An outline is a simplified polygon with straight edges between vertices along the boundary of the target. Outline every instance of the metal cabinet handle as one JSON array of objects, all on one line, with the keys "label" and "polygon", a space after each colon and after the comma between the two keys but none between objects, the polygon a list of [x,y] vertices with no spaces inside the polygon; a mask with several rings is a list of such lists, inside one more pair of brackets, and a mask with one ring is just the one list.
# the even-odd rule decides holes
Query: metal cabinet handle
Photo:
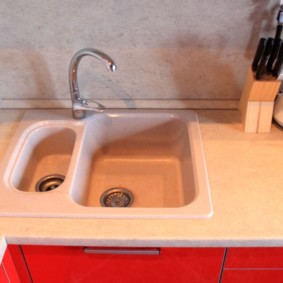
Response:
[{"label": "metal cabinet handle", "polygon": [[108,255],[106,254],[111,255],[160,255],[160,249],[158,248],[94,248],[86,247],[84,248],[83,249],[85,254],[98,254],[103,255],[101,254]]}]

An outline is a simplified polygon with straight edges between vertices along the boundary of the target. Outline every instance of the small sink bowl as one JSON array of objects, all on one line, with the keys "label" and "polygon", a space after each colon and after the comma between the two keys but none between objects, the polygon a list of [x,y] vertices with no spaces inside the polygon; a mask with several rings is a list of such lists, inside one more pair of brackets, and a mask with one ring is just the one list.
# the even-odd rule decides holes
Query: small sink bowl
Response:
[{"label": "small sink bowl", "polygon": [[[209,186],[197,117],[196,113],[186,110],[111,110],[93,114],[82,120],[73,120],[67,110],[47,111],[32,110],[26,112],[9,150],[3,160],[0,172],[0,215],[40,217],[111,218],[205,218],[213,216]],[[42,183],[43,190],[38,189]],[[113,188],[114,193],[108,193]]]},{"label": "small sink bowl", "polygon": [[29,192],[33,192],[37,183],[43,176],[60,175],[65,176],[67,172],[72,155],[73,148],[75,143],[75,133],[70,129],[58,126],[60,127],[40,127],[31,132],[29,136],[24,143],[17,161],[15,164],[15,168],[11,179],[14,187],[19,190]]}]

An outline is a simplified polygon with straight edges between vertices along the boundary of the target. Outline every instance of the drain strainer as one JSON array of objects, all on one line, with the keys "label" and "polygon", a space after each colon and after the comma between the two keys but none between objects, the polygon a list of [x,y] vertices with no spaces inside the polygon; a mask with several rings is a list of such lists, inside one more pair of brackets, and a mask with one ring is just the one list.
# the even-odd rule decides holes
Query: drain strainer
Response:
[{"label": "drain strainer", "polygon": [[119,187],[115,187],[108,190],[103,193],[100,199],[100,202],[103,207],[130,207],[134,201],[134,197],[132,193],[127,189]]},{"label": "drain strainer", "polygon": [[36,184],[35,190],[38,192],[45,192],[53,190],[60,186],[63,182],[65,178],[63,175],[55,174],[50,174],[52,175],[48,175],[40,179]]}]

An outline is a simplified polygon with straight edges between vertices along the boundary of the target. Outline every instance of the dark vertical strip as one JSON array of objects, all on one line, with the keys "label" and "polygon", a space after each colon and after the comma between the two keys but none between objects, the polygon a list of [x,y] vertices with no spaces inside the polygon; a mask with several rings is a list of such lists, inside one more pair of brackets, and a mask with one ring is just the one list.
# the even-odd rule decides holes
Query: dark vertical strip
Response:
[{"label": "dark vertical strip", "polygon": [[225,266],[226,259],[228,251],[228,248],[225,248],[223,258],[222,264],[220,272],[220,274],[219,278],[218,283],[221,283],[222,281],[223,274]]}]

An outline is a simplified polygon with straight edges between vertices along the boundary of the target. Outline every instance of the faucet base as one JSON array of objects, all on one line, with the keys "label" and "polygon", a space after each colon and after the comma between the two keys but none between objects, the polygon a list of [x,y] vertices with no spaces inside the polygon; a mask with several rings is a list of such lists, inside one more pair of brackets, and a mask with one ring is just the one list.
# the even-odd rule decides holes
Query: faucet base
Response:
[{"label": "faucet base", "polygon": [[72,112],[74,120],[75,119],[84,119],[86,115],[86,110],[74,110],[73,108]]}]

